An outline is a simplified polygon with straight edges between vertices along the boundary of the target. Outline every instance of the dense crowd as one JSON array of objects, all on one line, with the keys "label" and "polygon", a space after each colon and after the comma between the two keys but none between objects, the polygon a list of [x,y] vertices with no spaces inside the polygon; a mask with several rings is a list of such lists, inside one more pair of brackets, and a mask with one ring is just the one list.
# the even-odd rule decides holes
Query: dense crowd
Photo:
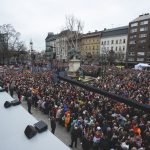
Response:
[{"label": "dense crowd", "polygon": [[[32,72],[24,72],[10,71],[8,70],[6,74],[1,77],[1,81],[2,85],[7,91],[9,90],[12,97],[14,90],[18,95],[19,100],[25,100],[32,99],[33,106],[38,108],[44,113],[51,117],[55,117],[58,122],[68,130],[71,134],[71,139],[72,141],[70,147],[72,147],[75,142],[75,147],[77,147],[77,141],[78,137],[82,145],[83,150],[91,150],[89,149],[98,150],[129,150],[127,149],[136,150],[146,150],[150,149],[150,115],[145,112],[118,102],[112,100],[99,94],[92,92],[86,90],[63,81],[59,81],[55,82],[54,78],[54,74],[55,70],[30,73]],[[119,69],[115,67],[108,68],[105,76],[96,78],[98,79],[89,83],[92,85],[98,87],[105,90],[122,96],[128,98],[135,100],[141,103],[145,103],[149,104],[150,98],[150,77],[148,72],[138,71],[130,69]]]},{"label": "dense crowd", "polygon": [[121,96],[127,98],[135,100],[141,103],[147,103],[147,105],[150,101],[150,76],[148,71],[142,71],[131,69],[120,69],[115,67],[111,67],[113,68],[108,69],[107,74],[102,78],[100,78],[95,82],[96,86],[100,88],[110,92]]}]

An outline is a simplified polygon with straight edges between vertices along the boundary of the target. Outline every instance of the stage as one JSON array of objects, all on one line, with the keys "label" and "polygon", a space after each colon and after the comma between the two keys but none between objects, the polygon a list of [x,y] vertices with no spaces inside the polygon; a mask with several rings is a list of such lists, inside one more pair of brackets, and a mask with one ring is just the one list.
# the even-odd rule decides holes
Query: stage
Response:
[{"label": "stage", "polygon": [[4,92],[0,92],[0,139],[0,150],[43,150],[41,149],[48,150],[70,150],[70,148],[68,147],[48,130],[42,133],[37,133],[33,138],[29,139],[25,136],[24,131],[27,125],[32,125],[38,122],[34,117],[30,114],[20,105],[14,106],[9,107],[11,108],[4,108],[4,102],[7,101],[12,101],[13,99],[8,93]]}]

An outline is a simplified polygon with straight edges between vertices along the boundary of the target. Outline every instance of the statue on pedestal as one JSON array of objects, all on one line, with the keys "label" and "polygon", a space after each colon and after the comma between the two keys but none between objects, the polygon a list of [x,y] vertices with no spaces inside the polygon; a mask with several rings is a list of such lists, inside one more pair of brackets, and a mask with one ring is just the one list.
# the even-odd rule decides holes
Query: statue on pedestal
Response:
[{"label": "statue on pedestal", "polygon": [[80,60],[80,52],[79,51],[74,49],[70,49],[68,52],[68,56],[69,60],[76,59]]},{"label": "statue on pedestal", "polygon": [[72,49],[68,51],[69,65],[69,72],[75,72],[73,73],[77,72],[80,67],[80,52],[74,49]]}]

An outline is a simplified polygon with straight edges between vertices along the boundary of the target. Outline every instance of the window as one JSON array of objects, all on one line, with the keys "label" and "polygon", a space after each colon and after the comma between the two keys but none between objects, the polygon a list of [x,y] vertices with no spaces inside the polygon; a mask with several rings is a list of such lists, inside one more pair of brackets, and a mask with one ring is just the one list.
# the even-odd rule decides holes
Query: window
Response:
[{"label": "window", "polygon": [[137,32],[137,28],[133,29],[132,30],[131,28],[130,33],[134,33]]},{"label": "window", "polygon": [[145,58],[137,58],[137,61],[141,61],[140,62],[145,60],[143,59]]},{"label": "window", "polygon": [[143,27],[139,29],[141,30],[139,31],[148,31],[148,27]]},{"label": "window", "polygon": [[146,58],[146,61],[149,62],[150,62],[150,58]]},{"label": "window", "polygon": [[138,36],[136,35],[132,35],[131,34],[130,39],[136,38]]},{"label": "window", "polygon": [[104,41],[104,45],[106,45],[106,41]]},{"label": "window", "polygon": [[139,38],[142,38],[147,37],[147,34],[139,34]]},{"label": "window", "polygon": [[136,23],[132,23],[131,26],[132,27],[138,26],[138,25],[137,21]]},{"label": "window", "polygon": [[113,46],[112,45],[111,50],[113,50]]},{"label": "window", "polygon": [[145,46],[140,44],[139,46],[138,44],[139,49],[145,49]]},{"label": "window", "polygon": [[93,47],[93,51],[95,49],[94,45]]},{"label": "window", "polygon": [[134,51],[135,49],[135,47],[134,46],[130,46],[129,49],[129,51]]},{"label": "window", "polygon": [[125,51],[125,46],[123,46],[123,51]]},{"label": "window", "polygon": [[140,22],[140,25],[144,25],[148,24],[148,20]]},{"label": "window", "polygon": [[145,52],[137,52],[137,55],[140,56],[144,56],[145,54]]},{"label": "window", "polygon": [[127,40],[123,39],[123,43],[127,42],[125,41]]},{"label": "window", "polygon": [[147,55],[149,58],[150,56],[150,52],[147,52],[146,56]]},{"label": "window", "polygon": [[119,42],[120,45],[122,43],[122,39],[120,39]]},{"label": "window", "polygon": [[121,51],[121,46],[119,46],[119,51]]},{"label": "window", "polygon": [[118,40],[116,40],[116,44],[118,44]]},{"label": "window", "polygon": [[128,61],[134,61],[134,58],[128,58]]},{"label": "window", "polygon": [[107,45],[109,45],[109,41],[107,41]]},{"label": "window", "polygon": [[147,41],[144,39],[139,41],[141,43],[145,43]]},{"label": "window", "polygon": [[114,40],[111,40],[111,44],[115,43],[114,42]]},{"label": "window", "polygon": [[103,40],[101,44],[103,45]]},{"label": "window", "polygon": [[136,44],[136,41],[134,40],[132,40],[128,43],[131,44]]},{"label": "window", "polygon": [[134,56],[136,54],[133,52],[129,52],[128,55],[130,56]]},{"label": "window", "polygon": [[118,48],[116,46],[116,52]]}]

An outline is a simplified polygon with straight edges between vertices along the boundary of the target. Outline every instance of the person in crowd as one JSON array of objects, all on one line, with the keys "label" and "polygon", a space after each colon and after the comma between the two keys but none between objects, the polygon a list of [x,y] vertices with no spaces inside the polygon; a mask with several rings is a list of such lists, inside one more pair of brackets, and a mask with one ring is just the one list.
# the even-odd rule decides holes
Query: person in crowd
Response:
[{"label": "person in crowd", "polygon": [[52,116],[51,121],[51,131],[54,135],[55,132],[56,126],[56,120],[54,116]]},{"label": "person in crowd", "polygon": [[27,101],[28,111],[31,115],[32,114],[31,110],[32,104],[32,97],[30,95],[28,98],[27,96]]},{"label": "person in crowd", "polygon": [[72,149],[73,145],[74,144],[75,144],[75,148],[77,148],[77,140],[79,135],[78,134],[78,127],[75,123],[73,130],[71,132],[71,144],[69,145]]},{"label": "person in crowd", "polygon": [[[8,70],[6,75],[1,79],[3,83],[6,83],[11,86],[12,80],[15,84],[16,90],[20,88],[20,95],[23,95],[27,101],[28,105],[28,101],[32,95],[31,90],[38,87],[38,92],[36,93],[38,98],[38,109],[45,113],[45,115],[55,116],[59,121],[62,126],[70,126],[71,138],[71,146],[72,148],[75,142],[75,146],[77,146],[77,139],[79,136],[82,143],[82,148],[86,150],[86,147],[93,148],[101,150],[116,149],[120,150],[125,149],[139,149],[141,148],[146,149],[150,149],[150,115],[146,112],[115,101],[110,98],[101,95],[93,92],[88,91],[84,89],[63,81],[58,82],[60,83],[55,83],[52,79],[57,67],[55,63],[52,70],[44,71],[40,72],[40,71],[32,73],[26,72],[19,73],[16,71]],[[150,79],[149,72],[133,70],[134,69],[119,69],[114,66],[107,67],[107,69],[104,76],[83,84],[88,84],[104,90],[111,93],[133,100],[139,103],[150,104]],[[90,71],[90,73],[95,70],[94,66],[86,66],[86,71]],[[28,109],[31,113],[31,105],[29,105]],[[65,113],[69,111],[69,115]]]}]

